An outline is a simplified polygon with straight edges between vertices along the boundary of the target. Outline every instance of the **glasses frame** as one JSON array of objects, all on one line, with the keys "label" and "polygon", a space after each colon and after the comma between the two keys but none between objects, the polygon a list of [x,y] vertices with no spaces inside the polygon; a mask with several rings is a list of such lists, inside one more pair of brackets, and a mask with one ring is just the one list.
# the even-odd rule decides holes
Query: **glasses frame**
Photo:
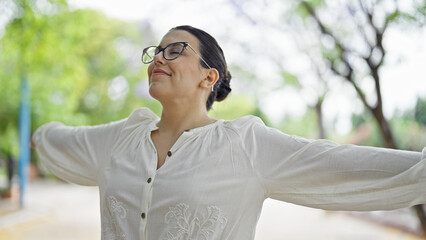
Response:
[{"label": "glasses frame", "polygon": [[[144,64],[148,64],[152,62],[153,62],[154,58],[153,57],[151,61],[145,62],[143,61],[143,57],[147,52],[149,48],[155,47],[158,51],[154,56],[162,52],[163,54],[163,58],[168,61],[171,61],[176,59],[181,55],[188,45],[192,50],[203,62],[203,63],[207,65],[209,69],[211,69],[210,65],[203,59],[201,55],[197,53],[191,45],[187,42],[175,42],[167,45],[166,47],[162,48],[160,47],[162,46],[149,46],[143,49],[141,60]],[[177,45],[178,44],[183,44],[183,46],[182,50],[176,57],[172,58],[166,58],[165,54],[165,50],[170,47]]]}]

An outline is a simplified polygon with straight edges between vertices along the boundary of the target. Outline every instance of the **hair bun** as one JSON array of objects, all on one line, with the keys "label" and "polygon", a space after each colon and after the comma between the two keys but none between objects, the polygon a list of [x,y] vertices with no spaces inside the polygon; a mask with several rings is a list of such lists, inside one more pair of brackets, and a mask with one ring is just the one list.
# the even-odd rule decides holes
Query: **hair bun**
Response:
[{"label": "hair bun", "polygon": [[226,75],[225,76],[219,83],[219,87],[218,87],[215,99],[215,101],[221,101],[225,99],[232,90],[230,86],[230,81],[232,77],[229,71],[226,71]]}]

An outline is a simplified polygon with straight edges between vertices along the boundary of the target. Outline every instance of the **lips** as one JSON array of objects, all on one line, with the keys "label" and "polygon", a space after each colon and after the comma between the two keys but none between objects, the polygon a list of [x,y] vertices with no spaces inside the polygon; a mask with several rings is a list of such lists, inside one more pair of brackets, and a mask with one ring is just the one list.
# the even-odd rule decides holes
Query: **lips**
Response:
[{"label": "lips", "polygon": [[165,71],[161,69],[154,69],[153,72],[154,75],[165,75],[170,76],[170,74]]}]

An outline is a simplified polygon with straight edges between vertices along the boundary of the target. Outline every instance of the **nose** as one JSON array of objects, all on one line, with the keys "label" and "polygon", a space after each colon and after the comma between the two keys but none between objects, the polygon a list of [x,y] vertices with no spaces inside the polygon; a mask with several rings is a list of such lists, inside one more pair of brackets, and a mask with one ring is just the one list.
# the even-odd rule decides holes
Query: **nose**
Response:
[{"label": "nose", "polygon": [[163,52],[161,51],[154,56],[154,60],[153,61],[155,65],[160,65],[165,63],[166,61],[163,56]]}]

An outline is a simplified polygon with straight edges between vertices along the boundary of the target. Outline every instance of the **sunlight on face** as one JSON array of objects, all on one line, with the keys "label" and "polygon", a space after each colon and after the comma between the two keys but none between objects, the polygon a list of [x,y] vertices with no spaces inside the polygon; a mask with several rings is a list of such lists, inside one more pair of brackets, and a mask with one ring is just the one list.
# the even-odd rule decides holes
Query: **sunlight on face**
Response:
[{"label": "sunlight on face", "polygon": [[[192,101],[199,98],[200,92],[199,86],[206,69],[201,66],[199,56],[188,46],[182,53],[180,56],[173,60],[166,60],[163,56],[163,51],[154,56],[154,61],[148,66],[149,86],[150,95],[164,104],[171,101],[178,102]],[[167,33],[163,38],[159,46],[164,47],[172,43],[179,42],[187,42],[192,46],[195,51],[199,51],[199,43],[197,38],[188,32],[180,30],[174,30]]]}]

